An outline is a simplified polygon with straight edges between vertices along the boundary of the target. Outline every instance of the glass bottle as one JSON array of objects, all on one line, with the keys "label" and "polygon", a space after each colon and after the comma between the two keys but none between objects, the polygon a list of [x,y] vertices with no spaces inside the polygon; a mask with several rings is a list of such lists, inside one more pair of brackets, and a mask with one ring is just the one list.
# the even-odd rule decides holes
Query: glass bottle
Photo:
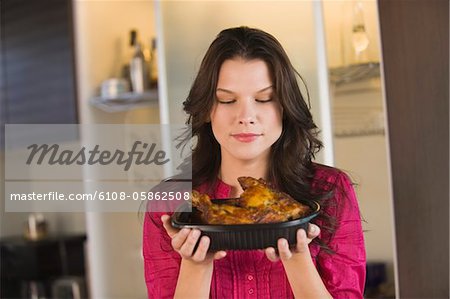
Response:
[{"label": "glass bottle", "polygon": [[130,33],[130,46],[134,47],[134,53],[132,58],[130,62],[130,72],[131,90],[136,93],[143,93],[148,87],[148,79],[147,75],[148,73],[145,58],[141,45],[138,40],[137,30],[132,30]]},{"label": "glass bottle", "polygon": [[157,40],[156,38],[152,38],[151,49],[150,68],[150,87],[153,88],[157,88],[158,82],[158,66],[157,47]]}]

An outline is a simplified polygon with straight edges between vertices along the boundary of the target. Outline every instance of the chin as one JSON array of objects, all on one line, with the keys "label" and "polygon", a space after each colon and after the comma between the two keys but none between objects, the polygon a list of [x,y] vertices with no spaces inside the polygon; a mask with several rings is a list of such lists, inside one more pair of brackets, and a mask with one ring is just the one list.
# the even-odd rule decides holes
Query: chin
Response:
[{"label": "chin", "polygon": [[247,151],[243,152],[231,153],[232,156],[236,159],[244,161],[248,161],[255,160],[264,156],[265,156],[265,152],[258,152]]}]

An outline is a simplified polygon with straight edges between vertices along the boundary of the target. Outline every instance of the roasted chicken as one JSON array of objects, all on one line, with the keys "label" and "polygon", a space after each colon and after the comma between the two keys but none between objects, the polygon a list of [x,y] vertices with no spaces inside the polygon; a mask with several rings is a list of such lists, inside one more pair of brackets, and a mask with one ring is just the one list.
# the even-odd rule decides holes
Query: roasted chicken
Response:
[{"label": "roasted chicken", "polygon": [[220,200],[213,203],[208,195],[200,193],[194,190],[192,194],[192,204],[200,213],[200,217],[203,223],[212,224],[241,224],[270,223],[281,222],[299,218],[307,214],[310,209],[307,205],[302,204],[298,202],[285,193],[274,190],[262,179],[257,179],[250,177],[239,177],[238,180],[241,186],[244,191],[239,198],[231,200],[224,200],[221,204]]}]

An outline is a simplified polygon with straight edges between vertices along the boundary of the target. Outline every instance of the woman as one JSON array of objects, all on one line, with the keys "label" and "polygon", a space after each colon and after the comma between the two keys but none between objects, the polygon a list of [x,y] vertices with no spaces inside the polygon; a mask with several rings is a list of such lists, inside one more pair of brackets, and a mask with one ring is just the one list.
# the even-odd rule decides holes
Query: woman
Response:
[{"label": "woman", "polygon": [[236,177],[243,176],[261,177],[292,197],[319,201],[324,209],[306,231],[298,229],[296,247],[290,248],[285,239],[279,239],[277,247],[260,250],[207,253],[210,241],[206,236],[201,237],[198,248],[194,249],[201,233],[197,230],[183,229],[179,231],[170,226],[169,216],[161,213],[146,213],[143,246],[146,280],[149,298],[239,298],[243,297],[278,298],[362,298],[365,276],[365,252],[358,204],[350,181],[346,175],[336,169],[313,163],[314,154],[322,147],[317,137],[317,129],[297,83],[295,71],[282,47],[274,37],[260,30],[246,27],[225,29],[216,38],[208,49],[184,106],[189,116],[188,122],[192,127],[192,135],[198,138],[192,157],[193,188],[216,198],[238,197],[242,191]]}]

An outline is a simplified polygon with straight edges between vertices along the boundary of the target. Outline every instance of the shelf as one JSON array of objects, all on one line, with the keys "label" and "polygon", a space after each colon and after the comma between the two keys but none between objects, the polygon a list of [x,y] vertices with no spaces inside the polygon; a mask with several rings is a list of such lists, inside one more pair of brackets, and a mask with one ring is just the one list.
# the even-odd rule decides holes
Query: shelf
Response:
[{"label": "shelf", "polygon": [[368,63],[356,64],[347,66],[332,68],[329,70],[330,76],[330,81],[337,86],[350,83],[356,82],[373,78],[379,78],[380,74],[380,66],[379,62],[370,62]]},{"label": "shelf", "polygon": [[149,106],[158,105],[158,91],[155,89],[149,90],[143,93],[137,93],[129,92],[121,94],[116,97],[112,98],[98,97],[91,98],[90,103],[93,106],[105,112],[111,113],[127,111],[128,110],[145,107]]}]

